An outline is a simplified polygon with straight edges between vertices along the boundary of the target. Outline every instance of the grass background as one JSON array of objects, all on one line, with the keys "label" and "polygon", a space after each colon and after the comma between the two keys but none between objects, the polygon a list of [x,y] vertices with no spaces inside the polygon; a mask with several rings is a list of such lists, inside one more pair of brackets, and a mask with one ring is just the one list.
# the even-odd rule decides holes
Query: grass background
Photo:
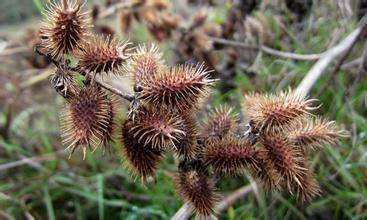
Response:
[{"label": "grass background", "polygon": [[[92,155],[88,153],[86,161],[81,161],[80,151],[69,161],[60,140],[58,124],[58,113],[64,101],[50,88],[47,79],[21,91],[18,86],[41,72],[33,69],[18,57],[2,57],[0,59],[0,125],[4,125],[9,111],[14,115],[10,130],[10,136],[6,138],[0,136],[0,219],[111,219],[169,219],[183,203],[175,193],[171,177],[175,169],[175,162],[169,155],[158,171],[156,184],[145,187],[132,179],[125,168],[121,165],[118,153],[120,145],[114,145],[113,154],[103,156],[98,152]],[[365,71],[360,80],[355,81],[359,68],[343,69],[332,76],[336,60],[318,81],[311,91],[310,97],[319,99],[322,104],[316,113],[337,121],[340,126],[350,131],[351,137],[343,140],[339,146],[335,147],[326,146],[322,151],[312,154],[312,166],[323,191],[322,195],[311,203],[299,204],[288,194],[277,193],[269,194],[261,190],[244,197],[220,215],[220,219],[367,219],[367,80]],[[278,8],[269,8],[262,12],[255,12],[255,16],[264,16],[267,20],[274,37],[271,47],[281,50],[307,54],[322,52],[336,44],[357,26],[358,22],[355,16],[349,17],[345,16],[337,1],[332,0],[314,1],[313,11],[305,20],[304,28],[298,41],[285,41],[279,24],[271,19],[273,13]],[[242,92],[256,90],[272,92],[289,87],[296,87],[315,62],[309,61],[297,61],[262,55],[251,69],[257,73],[255,77],[250,78],[238,69],[236,77],[236,88],[225,94],[220,94],[216,88],[212,94],[213,103],[220,104],[227,97],[232,97],[240,105]],[[0,35],[21,42],[25,29],[38,26],[40,17],[39,8],[44,2],[40,1],[2,0],[2,6],[0,10]],[[225,193],[247,184],[249,180],[245,177],[231,179],[222,179],[217,186]],[[138,41],[152,41],[144,26],[136,24],[128,37]],[[355,47],[346,62],[353,60],[361,56],[365,39],[362,39]],[[221,22],[225,17],[225,9],[210,11],[215,22]],[[288,32],[296,36],[300,35],[286,17],[284,18]],[[170,44],[161,44],[166,58],[170,57]]]}]

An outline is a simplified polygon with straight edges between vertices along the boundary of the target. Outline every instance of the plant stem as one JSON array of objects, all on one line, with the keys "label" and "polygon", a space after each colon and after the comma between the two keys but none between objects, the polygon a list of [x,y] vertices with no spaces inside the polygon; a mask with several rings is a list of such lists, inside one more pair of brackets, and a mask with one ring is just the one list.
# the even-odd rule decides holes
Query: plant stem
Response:
[{"label": "plant stem", "polygon": [[130,102],[134,100],[134,95],[123,92],[104,82],[100,80],[96,79],[95,80],[95,81],[98,85],[107,90],[113,93]]}]

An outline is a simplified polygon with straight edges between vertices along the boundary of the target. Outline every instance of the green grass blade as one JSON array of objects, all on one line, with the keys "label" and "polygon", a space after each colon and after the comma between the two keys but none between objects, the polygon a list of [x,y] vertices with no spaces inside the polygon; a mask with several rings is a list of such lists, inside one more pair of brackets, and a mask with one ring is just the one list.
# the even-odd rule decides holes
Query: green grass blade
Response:
[{"label": "green grass blade", "polygon": [[98,174],[97,177],[97,186],[98,206],[99,216],[99,220],[104,220],[104,204],[103,187],[103,176],[100,174]]},{"label": "green grass blade", "polygon": [[44,9],[43,5],[41,1],[42,0],[33,0],[34,4],[39,12],[41,13],[39,14],[42,14]]},{"label": "green grass blade", "polygon": [[46,206],[48,217],[49,220],[54,220],[56,219],[55,216],[54,210],[51,197],[50,196],[49,191],[47,186],[45,186],[44,188],[43,186],[44,197],[46,205]]}]

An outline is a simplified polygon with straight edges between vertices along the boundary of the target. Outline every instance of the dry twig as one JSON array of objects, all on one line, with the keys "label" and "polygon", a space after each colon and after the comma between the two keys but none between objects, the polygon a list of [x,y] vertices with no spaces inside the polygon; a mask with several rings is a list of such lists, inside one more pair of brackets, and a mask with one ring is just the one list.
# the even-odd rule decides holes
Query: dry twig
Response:
[{"label": "dry twig", "polygon": [[19,46],[21,47],[11,48],[0,51],[0,56],[9,56],[11,55],[25,52],[29,50],[29,48],[24,46]]},{"label": "dry twig", "polygon": [[298,87],[297,86],[296,93],[299,95],[305,97],[309,92],[312,87],[316,82],[319,77],[324,73],[324,71],[333,60],[338,56],[342,54],[346,53],[360,35],[362,28],[357,28],[347,36],[344,40],[334,47],[328,50],[327,52],[323,53],[323,56],[318,60],[307,74],[303,79]]},{"label": "dry twig", "polygon": [[126,100],[131,102],[132,101],[134,100],[134,95],[123,92],[112,86],[106,83],[105,83],[101,80],[96,79],[96,83],[102,87],[103,88],[121,97]]},{"label": "dry twig", "polygon": [[128,8],[132,7],[133,4],[130,2],[121,2],[116,4],[115,4],[107,8],[98,15],[98,19],[102,19],[114,14],[119,10],[124,8]]},{"label": "dry twig", "polygon": [[219,38],[208,37],[208,39],[212,40],[213,42],[221,44],[235,47],[239,47],[249,49],[259,49],[265,53],[275,56],[288,59],[302,60],[306,61],[310,61],[317,60],[322,57],[323,57],[323,53],[319,54],[299,54],[281,51],[275,50],[271,48],[262,45],[262,46],[251,45],[244,43],[225,39]]}]

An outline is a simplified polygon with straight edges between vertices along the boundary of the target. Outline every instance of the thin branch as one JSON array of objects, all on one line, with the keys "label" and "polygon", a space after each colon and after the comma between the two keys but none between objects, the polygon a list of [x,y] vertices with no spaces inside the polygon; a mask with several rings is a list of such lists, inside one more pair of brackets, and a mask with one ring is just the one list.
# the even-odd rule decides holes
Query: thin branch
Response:
[{"label": "thin branch", "polygon": [[307,95],[312,87],[316,82],[319,77],[324,73],[324,71],[333,60],[338,56],[347,52],[349,48],[353,45],[356,40],[360,36],[361,28],[357,28],[347,36],[344,40],[334,47],[325,52],[323,56],[318,60],[307,74],[303,79],[297,88],[296,91],[297,94],[304,97],[307,96]]},{"label": "thin branch", "polygon": [[26,81],[20,84],[20,89],[24,89],[32,86],[49,78],[54,72],[54,70],[52,69],[46,69]]},{"label": "thin branch", "polygon": [[263,46],[257,46],[235,41],[220,38],[208,37],[206,37],[216,43],[235,47],[239,47],[249,49],[255,49],[260,50],[267,54],[283,58],[290,59],[300,60],[309,61],[317,60],[324,55],[322,54],[324,53],[318,54],[299,54],[288,52],[280,51],[261,45]]},{"label": "thin branch", "polygon": [[365,30],[367,26],[365,24],[365,27],[362,27],[362,29],[359,33],[358,35],[351,44],[337,64],[334,70],[331,75],[333,75],[332,76],[337,74],[341,68],[342,65],[348,57],[354,47],[357,43],[358,41],[364,33],[363,29],[364,30]]},{"label": "thin branch", "polygon": [[[105,83],[101,80],[97,79],[95,79],[96,83],[103,88],[121,97],[130,102],[134,100],[134,95],[133,95],[126,93],[125,93],[110,85]],[[43,56],[46,56],[58,69],[60,65],[58,61],[55,60],[47,54],[42,52],[40,49],[40,46],[36,46],[35,48],[35,52]],[[26,84],[20,86],[26,87],[32,85],[40,80],[42,80],[50,74],[46,70],[45,73],[40,76],[36,77],[35,79],[31,79],[31,81],[27,81]],[[77,71],[76,69],[68,67],[71,69],[69,70]]]},{"label": "thin branch", "polygon": [[36,166],[34,166],[36,162],[38,162],[51,161],[56,159],[58,155],[63,154],[64,154],[64,150],[61,151],[58,151],[54,153],[52,153],[37,157],[25,157],[21,155],[19,156],[23,158],[22,159],[3,164],[0,165],[0,171],[2,171],[20,166],[28,164],[29,165],[38,168],[40,164],[36,164]]},{"label": "thin branch", "polygon": [[341,69],[345,70],[347,69],[359,67],[361,63],[362,59],[362,57],[358,57],[360,58],[357,58],[351,61],[346,63],[341,66]]},{"label": "thin branch", "polygon": [[98,79],[95,79],[96,83],[103,88],[117,95],[130,102],[134,100],[134,95],[123,92],[104,82]]},{"label": "thin branch", "polygon": [[[219,212],[226,210],[229,206],[233,205],[237,200],[242,198],[249,193],[254,190],[254,188],[253,184],[250,184],[243,186],[232,192],[221,201],[218,205],[216,209]],[[255,184],[254,184],[255,186],[257,185]]]},{"label": "thin branch", "polygon": [[133,3],[131,2],[122,2],[115,4],[107,8],[103,11],[98,14],[98,19],[102,19],[114,14],[120,9],[127,8],[129,8],[133,6]]},{"label": "thin branch", "polygon": [[[324,84],[320,90],[319,91],[316,97],[318,97],[325,92],[325,90],[330,84],[334,84],[335,82],[337,73],[341,70],[339,69],[343,69],[343,63],[345,62],[349,55],[350,54],[357,43],[360,38],[361,40],[361,38],[364,33],[365,27],[364,26],[357,37],[356,37],[354,41],[350,46],[339,60],[334,69],[332,73],[329,75],[327,81],[326,79],[327,84]],[[361,59],[359,59],[359,67]]]},{"label": "thin branch", "polygon": [[184,203],[181,207],[175,214],[171,219],[172,220],[185,220],[189,218],[193,212],[194,210],[192,206],[188,203],[186,203],[188,202]]},{"label": "thin branch", "polygon": [[0,56],[9,56],[11,55],[25,52],[29,50],[29,48],[24,46],[21,46],[19,47],[7,49],[0,51]]}]

